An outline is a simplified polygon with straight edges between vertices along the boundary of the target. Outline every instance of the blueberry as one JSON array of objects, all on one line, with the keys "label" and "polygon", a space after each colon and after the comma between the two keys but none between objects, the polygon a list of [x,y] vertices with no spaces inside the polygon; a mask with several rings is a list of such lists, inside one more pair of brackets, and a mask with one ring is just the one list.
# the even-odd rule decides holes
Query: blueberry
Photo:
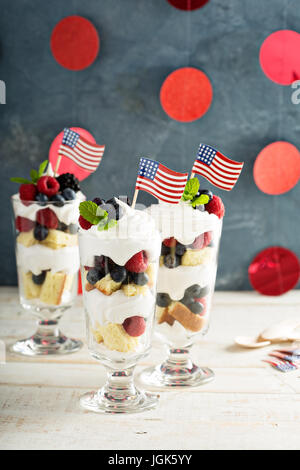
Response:
[{"label": "blueberry", "polygon": [[107,200],[104,205],[101,206],[102,209],[106,211],[107,211],[109,219],[119,220],[123,215],[123,209],[120,207],[115,198],[110,198],[112,199]]},{"label": "blueberry", "polygon": [[99,207],[100,206],[106,203],[105,202],[103,199],[97,197],[95,198],[94,198],[92,202],[96,203]]},{"label": "blueberry", "polygon": [[146,285],[149,281],[149,278],[147,274],[145,273],[131,273],[131,278],[133,283],[137,285],[142,286]]},{"label": "blueberry", "polygon": [[66,201],[67,199],[67,201],[76,199],[76,194],[74,190],[70,188],[65,188],[62,193],[62,197],[63,196]]},{"label": "blueberry", "polygon": [[68,230],[70,234],[76,234],[78,231],[78,224],[73,224],[75,223],[71,224],[68,226]]},{"label": "blueberry", "polygon": [[97,283],[98,281],[104,277],[103,273],[101,270],[94,268],[93,268],[89,270],[87,274],[87,281],[91,284],[93,285]]},{"label": "blueberry", "polygon": [[193,302],[189,304],[188,307],[192,313],[196,314],[200,314],[204,309],[204,305],[199,302]]},{"label": "blueberry", "polygon": [[181,259],[181,257],[177,255],[173,256],[171,254],[164,256],[164,264],[167,268],[171,269],[175,268],[180,265]]},{"label": "blueberry", "polygon": [[56,195],[52,196],[51,201],[53,201],[55,206],[60,207],[64,206],[65,200],[65,198],[60,194],[54,194]]},{"label": "blueberry", "polygon": [[162,244],[161,247],[161,255],[164,256],[170,254],[170,247],[165,246],[167,245]]},{"label": "blueberry", "polygon": [[119,196],[119,198],[117,198],[129,206],[133,205],[132,204],[132,202],[128,196]]},{"label": "blueberry", "polygon": [[196,197],[198,197],[202,195],[207,195],[209,198],[209,203],[212,200],[213,196],[213,195],[212,191],[204,189],[200,190],[199,190]]},{"label": "blueberry", "polygon": [[45,240],[47,237],[49,232],[48,228],[44,226],[37,223],[36,224],[34,230],[34,237],[36,240],[41,241]]},{"label": "blueberry", "polygon": [[44,193],[38,193],[35,197],[35,199],[41,206],[45,206],[46,204],[49,200],[47,196],[48,195],[42,194]]},{"label": "blueberry", "polygon": [[160,307],[164,307],[164,308],[168,307],[171,303],[172,301],[170,297],[167,293],[158,293],[156,299],[156,304]]},{"label": "blueberry", "polygon": [[180,256],[183,256],[186,251],[186,249],[185,245],[182,244],[178,242],[176,246],[176,254]]},{"label": "blueberry", "polygon": [[39,275],[32,274],[32,281],[37,285],[42,285],[45,279],[46,275],[46,271],[42,271]]},{"label": "blueberry", "polygon": [[122,283],[124,285],[129,284],[133,282],[132,279],[132,275],[133,273],[127,271],[126,276]]},{"label": "blueberry", "polygon": [[201,287],[198,285],[196,284],[191,286],[185,290],[185,297],[190,297],[194,299],[195,298],[200,298],[201,296]]},{"label": "blueberry", "polygon": [[210,290],[208,286],[204,286],[206,287],[201,288],[201,292],[200,293],[199,298],[202,298],[208,295],[209,291]]},{"label": "blueberry", "polygon": [[205,212],[205,206],[203,205],[199,205],[193,209],[196,209],[202,212]]},{"label": "blueberry", "polygon": [[68,226],[62,222],[59,222],[57,229],[58,230],[65,232],[68,228]]},{"label": "blueberry", "polygon": [[125,281],[127,275],[127,271],[125,267],[121,266],[115,265],[111,271],[110,272],[111,277],[113,280],[113,281],[118,283],[120,282],[124,282],[124,279]]},{"label": "blueberry", "polygon": [[105,275],[111,272],[111,271],[115,265],[113,261],[108,257],[102,255],[100,256],[94,256],[94,263],[95,267],[102,270]]}]

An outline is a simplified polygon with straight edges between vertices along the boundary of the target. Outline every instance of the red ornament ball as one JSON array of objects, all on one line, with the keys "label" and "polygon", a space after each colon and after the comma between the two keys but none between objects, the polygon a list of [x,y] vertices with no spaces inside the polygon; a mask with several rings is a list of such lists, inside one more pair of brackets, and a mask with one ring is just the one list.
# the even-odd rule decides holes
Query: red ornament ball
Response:
[{"label": "red ornament ball", "polygon": [[210,0],[167,0],[171,5],[178,9],[183,10],[189,11],[198,9],[204,6]]}]

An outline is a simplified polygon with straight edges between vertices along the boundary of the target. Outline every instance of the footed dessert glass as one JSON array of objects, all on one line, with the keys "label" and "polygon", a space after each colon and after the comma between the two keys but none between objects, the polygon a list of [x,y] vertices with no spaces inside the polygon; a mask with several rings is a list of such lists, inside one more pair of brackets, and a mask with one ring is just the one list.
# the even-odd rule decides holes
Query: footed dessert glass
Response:
[{"label": "footed dessert glass", "polygon": [[65,311],[72,307],[77,295],[79,263],[78,234],[78,209],[80,196],[75,200],[60,202],[21,201],[18,194],[12,197],[14,215],[13,223],[16,243],[16,257],[20,302],[22,307],[33,314],[38,320],[38,330],[29,338],[18,341],[10,348],[13,353],[30,356],[74,353],[82,347],[81,341],[69,338],[62,334],[58,327],[58,323]]},{"label": "footed dessert glass", "polygon": [[156,314],[156,338],[165,345],[168,350],[168,357],[161,365],[144,370],[140,376],[143,383],[156,387],[194,387],[205,383],[213,379],[214,375],[212,371],[206,367],[200,367],[194,364],[190,356],[190,349],[208,331],[211,306],[215,283],[217,268],[217,261],[222,225],[222,221],[214,214],[210,214],[204,210],[203,206],[195,209],[186,203],[181,202],[176,206],[171,207],[162,203],[150,207],[150,211],[159,226],[163,236],[157,287]]},{"label": "footed dessert glass", "polygon": [[[91,411],[102,413],[134,413],[150,409],[156,406],[158,399],[157,395],[138,390],[133,383],[133,370],[138,361],[149,353],[151,343],[154,320],[158,263],[160,253],[161,239],[152,219],[144,212],[131,209],[128,205],[116,199],[118,206],[117,225],[101,232],[96,225],[79,231],[79,241],[83,287],[83,296],[86,319],[88,348],[92,356],[107,369],[107,382],[99,391],[88,393],[81,398],[81,406]],[[113,211],[109,210],[110,217]]]}]

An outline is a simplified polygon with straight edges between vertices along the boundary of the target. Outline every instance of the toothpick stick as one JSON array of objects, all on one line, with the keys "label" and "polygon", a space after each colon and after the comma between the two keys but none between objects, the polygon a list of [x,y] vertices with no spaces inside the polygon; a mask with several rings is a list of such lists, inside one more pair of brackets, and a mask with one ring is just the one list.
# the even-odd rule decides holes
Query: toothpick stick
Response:
[{"label": "toothpick stick", "polygon": [[139,191],[139,190],[136,189],[134,195],[132,204],[131,208],[134,209],[136,204],[137,199]]},{"label": "toothpick stick", "polygon": [[59,155],[58,159],[56,163],[56,166],[54,171],[54,175],[57,175],[58,174],[58,170],[61,162],[62,156],[63,155]]},{"label": "toothpick stick", "polygon": [[194,178],[195,174],[195,173],[192,172],[191,175],[190,179]]}]

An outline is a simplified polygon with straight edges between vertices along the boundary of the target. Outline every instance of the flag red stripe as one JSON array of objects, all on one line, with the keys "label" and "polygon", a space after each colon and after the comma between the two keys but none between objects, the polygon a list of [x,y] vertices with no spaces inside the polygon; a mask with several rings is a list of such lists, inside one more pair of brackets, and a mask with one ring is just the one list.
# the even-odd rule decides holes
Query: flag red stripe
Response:
[{"label": "flag red stripe", "polygon": [[218,176],[222,178],[224,178],[225,182],[228,181],[228,183],[235,182],[237,181],[239,175],[234,176],[234,177],[229,176],[228,177],[226,172],[221,171],[220,172],[218,168],[214,168],[212,163],[212,165],[210,167],[205,164],[198,162],[198,164],[195,163],[195,167],[198,168],[202,168],[211,174],[216,174],[216,176]]},{"label": "flag red stripe", "polygon": [[158,191],[162,194],[168,195],[171,197],[177,198],[182,195],[182,191],[178,191],[174,190],[174,191],[165,190],[165,188],[160,185],[158,185],[153,181],[151,181],[147,178],[140,176],[138,176],[138,180],[150,186],[150,187],[157,188]]},{"label": "flag red stripe", "polygon": [[98,166],[98,164],[101,160],[102,157],[96,158],[98,159],[88,157],[80,152],[78,152],[78,149],[72,149],[71,147],[62,144],[61,147],[62,148],[66,151],[70,152],[76,156],[79,160],[88,163],[86,164],[90,164]]},{"label": "flag red stripe", "polygon": [[162,195],[161,195],[153,189],[148,187],[144,187],[141,185],[137,185],[136,188],[138,190],[142,190],[147,192],[151,194],[157,198],[158,199],[165,202],[173,204],[177,204],[179,201],[177,198],[176,200],[174,199],[168,198]]},{"label": "flag red stripe", "polygon": [[226,186],[221,183],[215,181],[214,178],[209,175],[205,175],[200,172],[198,172],[198,174],[204,177],[213,184],[221,189],[223,189],[229,191],[231,190],[233,186],[232,187]]},{"label": "flag red stripe", "polygon": [[[184,180],[188,177],[188,173],[182,173],[176,172],[168,168],[161,164],[159,164],[158,171],[160,171],[163,175],[163,173],[167,173],[168,180],[169,179],[180,180]],[[172,177],[174,178],[171,178]]]},{"label": "flag red stripe", "polygon": [[77,165],[82,167],[83,168],[93,171],[96,169],[97,169],[98,165],[91,165],[87,164],[85,160],[79,159],[78,155],[77,155],[72,152],[67,151],[62,148],[59,151],[59,155],[62,155],[67,157],[74,161]]},{"label": "flag red stripe", "polygon": [[106,145],[91,144],[81,137],[77,140],[82,144],[82,146],[89,150],[95,151],[99,150],[103,150],[104,152],[105,146]]},{"label": "flag red stripe", "polygon": [[161,197],[165,197],[164,198],[174,202],[179,201],[181,197],[181,192],[179,195],[177,194],[172,195],[172,192],[171,194],[162,190],[158,189],[156,185],[153,185],[153,182],[151,182],[147,179],[139,176],[137,180],[136,189],[143,189],[147,191],[151,190],[153,195],[153,191],[154,192]]},{"label": "flag red stripe", "polygon": [[221,180],[218,176],[215,176],[215,174],[206,170],[207,169],[201,166],[202,167],[194,167],[194,172],[197,173],[206,178],[210,181],[215,183],[218,186],[222,185],[222,187],[226,187],[226,189],[231,188],[233,187],[236,181],[234,182],[228,182],[228,184],[226,184],[226,178],[225,181]]},{"label": "flag red stripe", "polygon": [[230,159],[219,152],[217,150],[216,155],[226,166],[226,162],[227,163],[229,164],[227,165],[229,168],[232,167],[238,167],[242,168],[244,163],[240,162],[237,162]]},{"label": "flag red stripe", "polygon": [[186,182],[182,185],[178,185],[177,183],[177,186],[173,185],[169,185],[163,181],[161,180],[159,176],[156,176],[154,181],[158,183],[156,184],[167,189],[169,189],[174,192],[174,191],[179,192],[183,192],[185,187]]},{"label": "flag red stripe", "polygon": [[80,148],[82,151],[83,152],[92,156],[102,155],[104,152],[105,146],[103,149],[102,147],[91,149],[85,147],[79,139],[75,147],[76,148]]}]

